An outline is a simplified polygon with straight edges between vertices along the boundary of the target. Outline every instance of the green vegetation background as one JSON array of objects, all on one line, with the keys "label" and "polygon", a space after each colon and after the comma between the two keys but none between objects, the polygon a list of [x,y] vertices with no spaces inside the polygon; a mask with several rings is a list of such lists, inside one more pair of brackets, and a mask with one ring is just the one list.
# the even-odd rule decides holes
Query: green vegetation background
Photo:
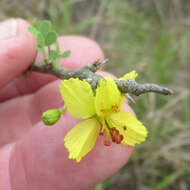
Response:
[{"label": "green vegetation background", "polygon": [[147,141],[138,147],[127,165],[109,179],[96,186],[94,190],[166,190],[190,190],[190,93],[189,89],[190,85],[190,9],[190,1],[186,0],[78,0],[0,0],[0,6],[1,10],[0,15],[0,21],[10,17],[21,17],[33,22],[40,19],[50,19],[61,35],[66,34],[78,34],[85,35],[97,41],[102,47],[106,56],[110,61],[106,69],[119,76],[133,69],[138,70],[140,82],[154,82],[172,87],[176,91],[175,95],[166,97],[161,95],[149,94],[139,97],[135,106],[132,105],[136,112],[139,119],[143,121],[148,128],[149,132],[149,137]]}]

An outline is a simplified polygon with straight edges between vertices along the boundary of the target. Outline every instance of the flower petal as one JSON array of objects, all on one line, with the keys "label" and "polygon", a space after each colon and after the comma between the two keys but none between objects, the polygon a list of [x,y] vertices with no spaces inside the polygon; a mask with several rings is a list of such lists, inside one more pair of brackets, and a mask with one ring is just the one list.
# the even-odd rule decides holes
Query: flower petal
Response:
[{"label": "flower petal", "polygon": [[148,132],[147,131],[146,127],[138,120],[131,114],[127,112],[123,111],[120,112],[111,114],[108,118],[107,120],[110,126],[111,127],[115,127],[124,138],[123,139],[122,144],[134,146],[136,144],[138,144],[144,141],[145,141]]},{"label": "flower petal", "polygon": [[116,85],[114,81],[111,77],[105,77],[104,79],[100,80],[100,83],[96,90],[95,105],[97,115],[101,116],[99,117],[103,117],[105,116],[109,113],[112,112],[116,112],[120,111],[120,108],[124,100],[124,96],[121,94]]},{"label": "flower petal", "polygon": [[126,74],[120,78],[118,79],[121,80],[131,79],[135,80],[138,75],[138,72],[137,74],[135,70],[132,71]]},{"label": "flower petal", "polygon": [[81,162],[80,161],[87,153],[91,151],[95,144],[100,130],[99,123],[96,119],[88,119],[90,120],[86,120],[79,123],[67,133],[66,137],[64,138],[65,146],[69,152],[69,159],[75,159],[77,163],[78,162]]},{"label": "flower petal", "polygon": [[77,79],[72,78],[68,80],[63,80],[61,85],[60,88],[61,94],[64,101],[68,110],[72,116],[83,119],[89,118],[95,114],[94,97],[94,96],[93,92],[89,83],[83,80],[84,81]]}]

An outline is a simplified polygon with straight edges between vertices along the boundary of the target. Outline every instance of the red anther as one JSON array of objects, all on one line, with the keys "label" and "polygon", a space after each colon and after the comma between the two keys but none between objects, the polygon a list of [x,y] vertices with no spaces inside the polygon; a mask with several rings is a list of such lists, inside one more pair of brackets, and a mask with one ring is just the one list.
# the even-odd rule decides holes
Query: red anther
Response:
[{"label": "red anther", "polygon": [[111,109],[113,110],[111,111],[118,112],[119,106],[117,105],[112,105]]},{"label": "red anther", "polygon": [[103,132],[99,132],[99,135],[102,136],[105,134]]},{"label": "red anther", "polygon": [[110,146],[111,145],[111,141],[109,140],[104,140],[104,145],[106,146]]},{"label": "red anther", "polygon": [[112,142],[115,142],[115,136],[112,136]]},{"label": "red anther", "polygon": [[113,137],[117,134],[119,134],[119,131],[115,128],[111,128],[110,131],[111,136],[113,136]]},{"label": "red anther", "polygon": [[123,136],[119,134],[115,135],[115,142],[118,144],[120,144],[123,138]]},{"label": "red anther", "polygon": [[106,112],[106,110],[105,109],[101,109],[100,112],[102,112],[104,115]]},{"label": "red anther", "polygon": [[110,131],[111,136],[114,136],[115,132],[115,129],[113,128],[111,128]]}]

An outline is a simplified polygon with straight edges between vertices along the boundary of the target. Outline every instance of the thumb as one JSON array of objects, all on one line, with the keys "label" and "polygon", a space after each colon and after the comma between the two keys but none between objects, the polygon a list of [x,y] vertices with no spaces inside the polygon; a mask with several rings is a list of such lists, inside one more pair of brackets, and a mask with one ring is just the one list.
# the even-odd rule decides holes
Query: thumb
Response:
[{"label": "thumb", "polygon": [[31,36],[27,30],[27,26],[30,25],[25,21],[21,19],[10,19],[8,20],[0,23],[0,77],[0,88],[9,82],[14,78],[24,71],[33,61],[35,59],[36,51],[36,42],[32,35]]},{"label": "thumb", "polygon": [[11,153],[9,165],[10,179],[13,190],[23,190],[27,189],[38,190],[42,189],[51,190],[55,189],[58,190],[86,190],[99,183],[108,177],[112,175],[126,163],[134,148],[133,147],[113,144],[110,148],[103,145],[103,137],[99,137],[95,146],[90,153],[83,158],[80,163],[75,163],[77,162],[68,159],[68,152],[64,146],[63,139],[65,135],[78,121],[66,113],[64,118],[61,119],[55,126],[51,127],[44,126],[40,121],[35,127],[34,126],[28,135],[15,145]]}]

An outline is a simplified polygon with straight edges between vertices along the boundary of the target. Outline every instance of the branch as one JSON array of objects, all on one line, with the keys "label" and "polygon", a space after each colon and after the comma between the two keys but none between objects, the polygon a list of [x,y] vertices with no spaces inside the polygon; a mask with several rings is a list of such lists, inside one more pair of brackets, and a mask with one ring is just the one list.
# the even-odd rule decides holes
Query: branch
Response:
[{"label": "branch", "polygon": [[[40,63],[32,65],[28,70],[28,71],[32,71],[44,73],[53,75],[61,79],[78,78],[82,80],[86,80],[91,86],[94,90],[96,88],[99,82],[103,77],[95,73],[98,69],[102,67],[108,60],[107,59],[102,62],[98,61],[100,60],[94,62],[93,64],[89,64],[77,70],[68,70],[60,67],[56,67],[51,64],[42,64]],[[152,92],[161,94],[166,95],[173,94],[173,92],[171,89],[155,84],[140,84],[135,81],[136,80],[129,79],[125,79],[127,80],[115,80],[115,82],[119,90],[124,94],[129,93],[138,96],[145,93]]]},{"label": "branch", "polygon": [[125,79],[127,80],[117,80],[115,81],[119,89],[122,93],[126,93],[127,92],[135,95],[138,96],[142,94],[150,92],[159,93],[165,95],[173,94],[173,90],[156,84],[140,84],[135,81],[136,80],[129,79]]}]

